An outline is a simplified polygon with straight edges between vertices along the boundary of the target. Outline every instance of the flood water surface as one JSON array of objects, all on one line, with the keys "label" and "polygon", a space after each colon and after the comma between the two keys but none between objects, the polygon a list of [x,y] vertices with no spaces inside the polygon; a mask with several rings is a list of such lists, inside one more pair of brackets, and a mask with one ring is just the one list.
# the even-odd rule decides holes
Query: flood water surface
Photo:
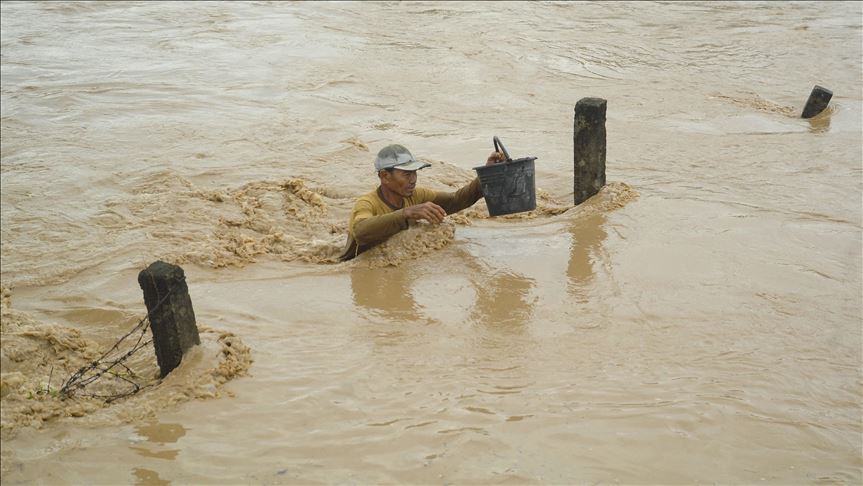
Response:
[{"label": "flood water surface", "polygon": [[[3,483],[8,484],[312,484],[859,483],[863,480],[863,365],[861,361],[863,164],[863,12],[858,2],[360,3],[300,2],[2,3],[2,87]],[[419,173],[419,185],[450,192],[469,182],[498,135],[513,156],[537,156],[537,211],[490,219],[483,201],[437,226],[418,225],[350,262],[338,263],[353,200],[375,188],[374,154],[396,142],[433,165]],[[136,274],[156,259],[183,266],[203,342],[171,376],[107,407],[91,401],[61,401],[51,394],[75,367],[100,354],[146,314]],[[607,187],[583,205],[572,206],[572,111],[577,100],[588,96],[608,99]],[[829,110],[809,121],[798,117],[815,83],[834,91]],[[153,356],[136,361],[147,378],[156,370]]]}]

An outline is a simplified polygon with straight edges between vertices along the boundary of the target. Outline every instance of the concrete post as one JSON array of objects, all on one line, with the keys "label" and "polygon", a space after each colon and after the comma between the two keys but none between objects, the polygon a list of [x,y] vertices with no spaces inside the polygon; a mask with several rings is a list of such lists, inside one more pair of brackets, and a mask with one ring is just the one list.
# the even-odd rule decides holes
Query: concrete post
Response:
[{"label": "concrete post", "polygon": [[185,352],[193,346],[201,344],[184,273],[180,267],[157,260],[139,274],[138,281],[144,293],[144,299],[148,311],[156,355],[162,377],[164,377],[179,365]]},{"label": "concrete post", "polygon": [[574,204],[578,205],[597,193],[606,183],[605,169],[606,165],[606,100],[599,98],[583,98],[575,105],[573,141],[574,145]]},{"label": "concrete post", "polygon": [[827,108],[833,94],[831,90],[815,85],[809,97],[802,113],[801,117],[805,119],[813,117],[817,115]]}]

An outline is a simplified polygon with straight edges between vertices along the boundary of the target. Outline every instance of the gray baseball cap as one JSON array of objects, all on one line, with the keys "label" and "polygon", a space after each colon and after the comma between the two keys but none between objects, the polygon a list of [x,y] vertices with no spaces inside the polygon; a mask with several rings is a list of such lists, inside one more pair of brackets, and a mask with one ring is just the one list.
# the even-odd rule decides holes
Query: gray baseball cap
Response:
[{"label": "gray baseball cap", "polygon": [[375,167],[376,171],[392,168],[408,171],[415,171],[432,165],[430,164],[417,161],[411,153],[403,145],[393,144],[387,146],[380,150],[375,161]]}]

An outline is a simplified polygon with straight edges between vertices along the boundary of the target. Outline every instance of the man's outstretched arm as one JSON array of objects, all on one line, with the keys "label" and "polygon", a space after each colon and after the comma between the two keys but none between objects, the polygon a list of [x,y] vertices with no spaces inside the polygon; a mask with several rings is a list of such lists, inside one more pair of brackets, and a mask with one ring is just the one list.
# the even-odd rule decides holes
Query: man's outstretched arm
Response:
[{"label": "man's outstretched arm", "polygon": [[432,201],[442,208],[448,214],[452,214],[467,208],[471,206],[483,197],[478,178],[474,178],[472,182],[455,192],[443,193],[438,193]]},{"label": "man's outstretched arm", "polygon": [[[471,206],[483,197],[480,184],[478,178],[474,178],[470,183],[453,193],[439,193],[433,200],[433,202],[443,208],[447,214],[455,213]],[[487,166],[503,162],[506,160],[504,155],[499,152],[492,152],[487,159],[486,164]]]}]

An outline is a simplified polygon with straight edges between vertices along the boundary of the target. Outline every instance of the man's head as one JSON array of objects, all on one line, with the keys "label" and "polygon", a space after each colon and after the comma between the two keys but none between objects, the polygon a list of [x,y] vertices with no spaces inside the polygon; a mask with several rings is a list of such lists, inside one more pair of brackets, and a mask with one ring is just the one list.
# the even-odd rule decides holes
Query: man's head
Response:
[{"label": "man's head", "polygon": [[388,190],[402,197],[411,197],[416,185],[417,176],[416,171],[430,166],[430,164],[417,161],[409,151],[401,145],[394,144],[383,148],[378,154],[375,163],[382,186]]}]

